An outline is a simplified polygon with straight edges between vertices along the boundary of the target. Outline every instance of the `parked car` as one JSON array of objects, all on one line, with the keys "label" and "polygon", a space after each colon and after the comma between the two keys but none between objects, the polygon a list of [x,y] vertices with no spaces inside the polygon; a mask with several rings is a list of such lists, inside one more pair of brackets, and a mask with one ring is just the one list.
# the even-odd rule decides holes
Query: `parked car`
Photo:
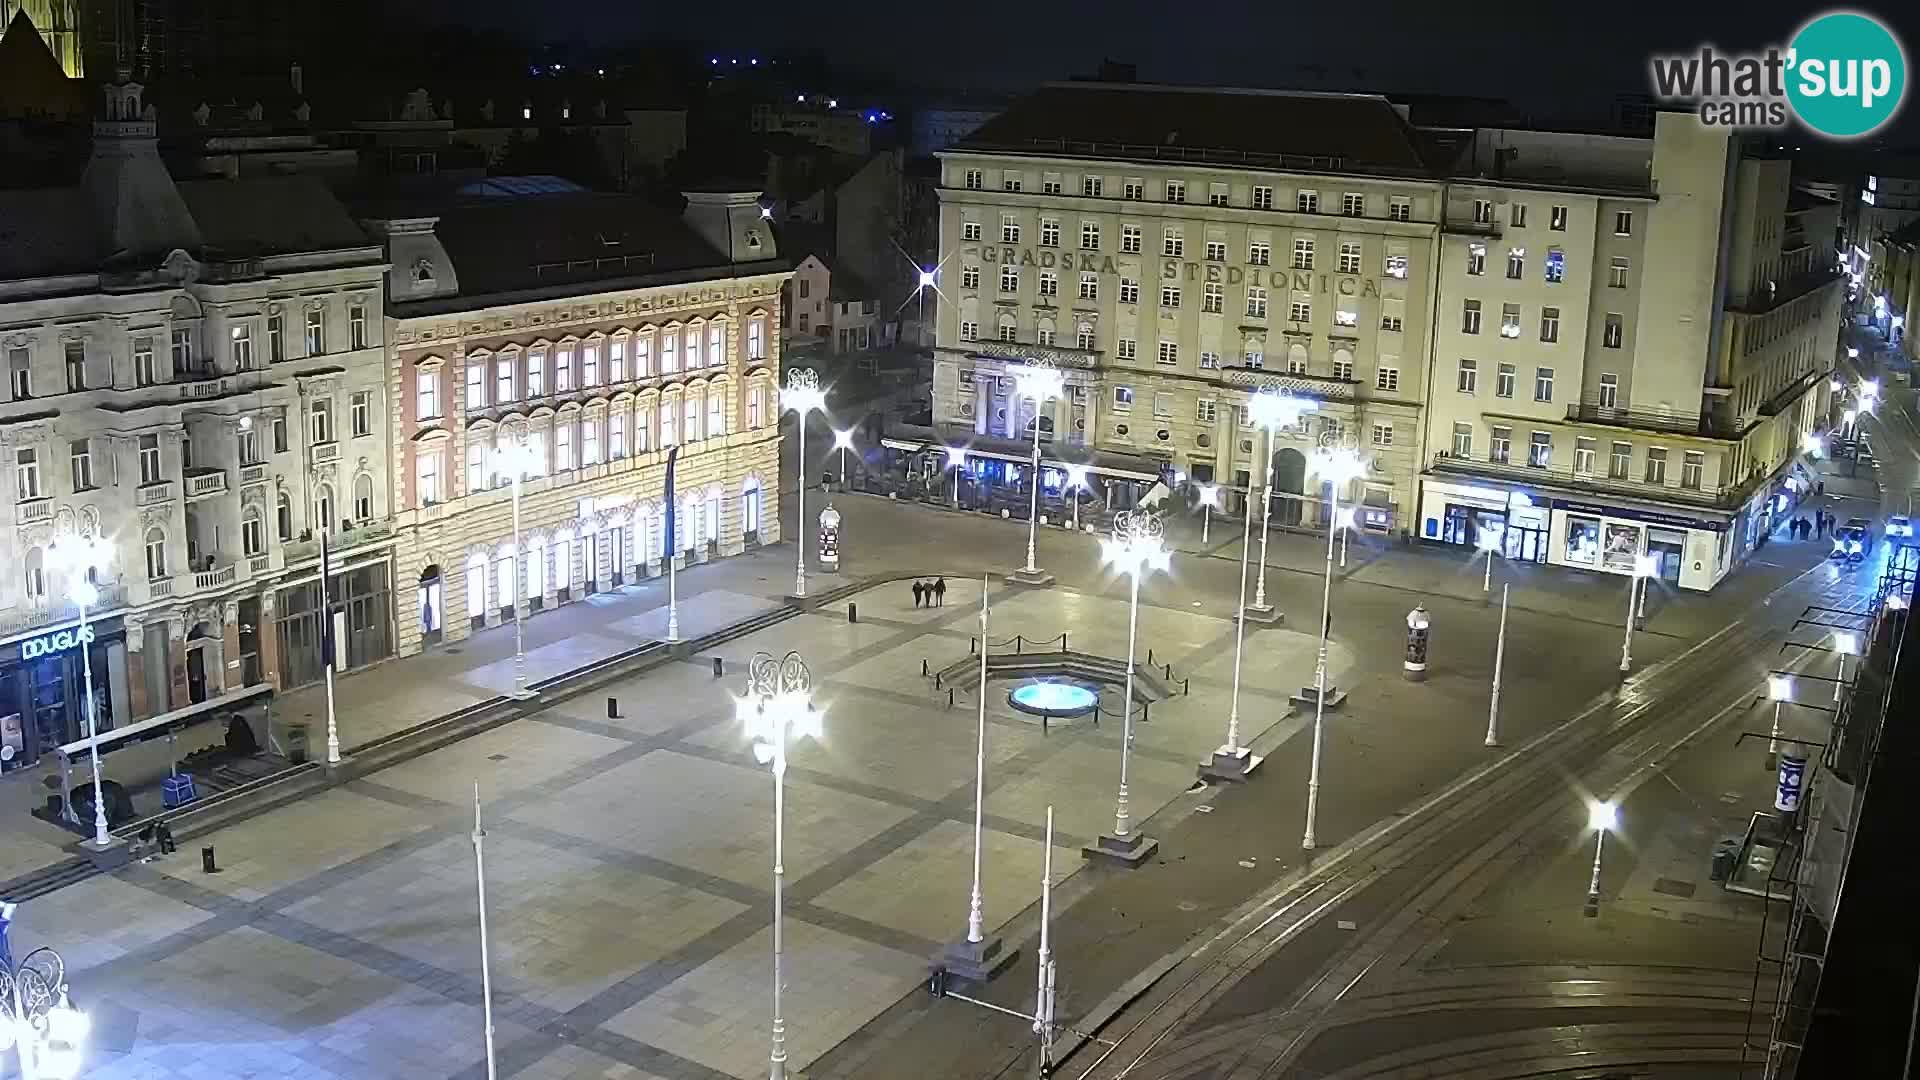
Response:
[{"label": "parked car", "polygon": [[1890,543],[1901,544],[1911,544],[1914,533],[1910,519],[1904,515],[1891,515],[1888,520],[1886,528],[1886,533]]},{"label": "parked car", "polygon": [[1829,558],[1855,563],[1862,561],[1870,551],[1874,538],[1869,521],[1854,516],[1833,533],[1833,547]]}]

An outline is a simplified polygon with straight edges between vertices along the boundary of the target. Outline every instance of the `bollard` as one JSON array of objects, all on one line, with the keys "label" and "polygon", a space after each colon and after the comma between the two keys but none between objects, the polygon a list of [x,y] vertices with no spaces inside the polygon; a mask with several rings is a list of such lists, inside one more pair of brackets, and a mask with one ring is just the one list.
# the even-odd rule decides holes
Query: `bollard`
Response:
[{"label": "bollard", "polygon": [[1182,686],[1182,690],[1183,696],[1190,696],[1190,677],[1183,679]]},{"label": "bollard", "polygon": [[1171,664],[1164,665],[1164,677],[1167,681],[1171,682]]},{"label": "bollard", "polygon": [[1141,708],[1142,712],[1142,723],[1150,721],[1150,702],[1142,702]]},{"label": "bollard", "polygon": [[923,657],[921,669],[921,674],[923,678],[929,676],[929,664],[927,659]]},{"label": "bollard", "polygon": [[858,622],[857,613],[857,604],[850,602],[848,605],[847,613],[848,623],[853,624]]},{"label": "bollard", "polygon": [[1156,666],[1156,663],[1153,650],[1150,647],[1147,659],[1147,663],[1149,667]]},{"label": "bollard", "polygon": [[940,674],[935,674],[934,678],[935,682],[936,690],[939,690],[943,688]]},{"label": "bollard", "polygon": [[955,704],[954,690],[950,688],[947,690],[948,698],[947,705],[950,710]]},{"label": "bollard", "polygon": [[613,696],[607,696],[606,703],[607,718],[611,720],[620,718],[617,698]]},{"label": "bollard", "polygon": [[970,636],[969,641],[969,654],[972,655],[977,651],[978,640],[975,638]]},{"label": "bollard", "polygon": [[215,848],[209,844],[201,849],[203,872],[207,874],[214,874],[219,872],[215,859]]},{"label": "bollard", "polygon": [[723,678],[724,672],[724,662],[722,657],[717,656],[712,658],[713,676],[717,679]]}]

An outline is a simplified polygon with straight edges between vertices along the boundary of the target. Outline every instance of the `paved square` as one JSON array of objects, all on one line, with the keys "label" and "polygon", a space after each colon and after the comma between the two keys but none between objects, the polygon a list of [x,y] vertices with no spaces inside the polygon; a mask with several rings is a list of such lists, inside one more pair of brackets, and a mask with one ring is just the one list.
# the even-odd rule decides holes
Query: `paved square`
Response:
[{"label": "paved square", "polygon": [[202,888],[243,900],[259,900],[274,891],[392,845],[435,824],[430,815],[341,789],[334,789],[290,804],[266,815],[223,828],[199,843],[214,845],[220,873],[203,874],[198,859],[174,857],[151,864],[155,870]]},{"label": "paved square", "polygon": [[[821,906],[882,924],[938,943],[961,938],[966,929],[971,882],[972,834],[971,823],[945,822],[848,878],[815,900]],[[988,829],[983,833],[983,905],[988,932],[1007,922],[1039,898],[1043,861],[1042,843]],[[1083,861],[1075,848],[1060,846],[1056,837],[1054,872],[1056,884],[1080,869]]]},{"label": "paved square", "polygon": [[488,802],[531,787],[539,787],[556,775],[626,746],[622,741],[529,719],[485,732],[378,773],[378,784],[463,808],[471,807],[473,781],[479,781],[482,800]]}]

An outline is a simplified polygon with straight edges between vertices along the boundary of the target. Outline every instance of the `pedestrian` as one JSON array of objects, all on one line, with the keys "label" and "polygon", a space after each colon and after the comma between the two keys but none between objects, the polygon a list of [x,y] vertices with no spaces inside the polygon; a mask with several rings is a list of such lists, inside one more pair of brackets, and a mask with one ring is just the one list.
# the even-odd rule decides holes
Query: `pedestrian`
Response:
[{"label": "pedestrian", "polygon": [[937,578],[934,584],[933,589],[936,599],[936,606],[944,607],[944,599],[947,589],[943,576]]},{"label": "pedestrian", "polygon": [[916,580],[913,584],[912,588],[914,599],[914,605],[916,609],[921,607],[924,594],[924,586],[920,581]]}]

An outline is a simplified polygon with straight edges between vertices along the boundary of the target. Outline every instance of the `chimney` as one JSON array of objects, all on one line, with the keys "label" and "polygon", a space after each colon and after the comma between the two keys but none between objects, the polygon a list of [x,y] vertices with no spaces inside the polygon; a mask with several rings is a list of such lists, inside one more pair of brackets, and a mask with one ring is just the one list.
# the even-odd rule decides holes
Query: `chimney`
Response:
[{"label": "chimney", "polygon": [[687,202],[685,217],[697,234],[732,263],[756,262],[777,257],[777,247],[770,226],[770,213],[761,206],[762,190],[737,191],[684,192]]},{"label": "chimney", "polygon": [[292,63],[290,70],[290,85],[294,94],[304,96],[304,77],[302,65],[297,61]]}]

